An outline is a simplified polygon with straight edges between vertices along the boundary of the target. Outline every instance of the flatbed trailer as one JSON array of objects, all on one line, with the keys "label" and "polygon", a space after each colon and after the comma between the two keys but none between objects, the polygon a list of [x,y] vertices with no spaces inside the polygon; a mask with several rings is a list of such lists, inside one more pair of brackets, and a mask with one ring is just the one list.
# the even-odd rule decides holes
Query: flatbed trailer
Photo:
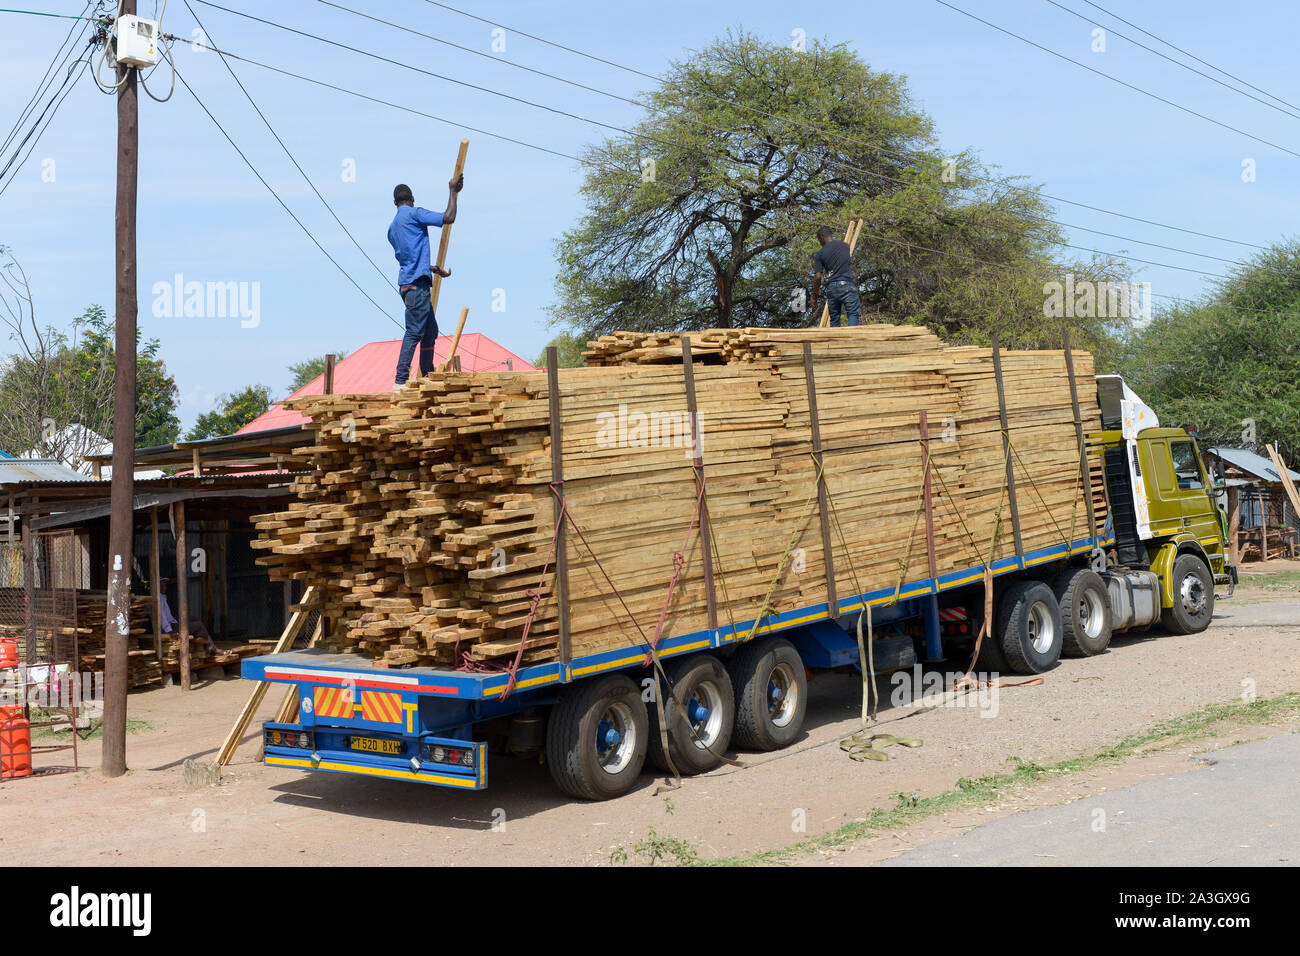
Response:
[{"label": "flatbed trailer", "polygon": [[[685,775],[711,770],[731,747],[776,751],[801,737],[809,670],[850,668],[878,675],[924,662],[969,661],[986,677],[1001,672],[1040,673],[1054,667],[1062,653],[1084,656],[1105,652],[1113,633],[1162,625],[1172,633],[1194,633],[1209,626],[1217,584],[1235,585],[1235,569],[1226,561],[1226,533],[1210,492],[1222,486],[1205,468],[1194,438],[1181,429],[1161,428],[1155,414],[1116,376],[1097,376],[1102,430],[1079,435],[1081,479],[1088,476],[1088,455],[1100,458],[1109,509],[1104,527],[1097,529],[1089,507],[1089,536],[931,577],[696,632],[665,636],[654,648],[644,644],[520,668],[517,672],[380,667],[358,655],[307,649],[244,660],[243,677],[295,686],[299,720],[264,724],[265,762],[270,766],[362,775],[466,789],[485,789],[489,781],[489,749],[523,755],[544,754],[555,783],[569,795],[591,799],[613,798],[633,788],[646,762]],[[861,639],[865,608],[873,640]],[[982,622],[987,599],[993,601],[994,619]],[[985,575],[991,576],[993,595],[985,595]]]},{"label": "flatbed trailer", "polygon": [[[310,649],[246,659],[242,665],[243,678],[295,685],[299,701],[299,721],[264,724],[265,763],[272,766],[375,776],[464,789],[485,789],[489,781],[488,739],[476,739],[476,728],[556,704],[566,687],[598,675],[626,674],[639,686],[654,673],[646,644],[519,669],[508,697],[509,673],[478,673],[418,667],[398,669],[378,668],[359,656]],[[664,638],[655,653],[665,663],[699,653],[722,652],[779,635],[794,646],[804,667],[815,670],[859,666],[859,649],[852,628],[856,616],[869,604],[873,628],[888,628],[911,620],[923,626],[926,657],[935,661],[943,657],[939,598],[981,585],[985,568],[978,566],[938,576],[840,599],[834,615],[826,602],[709,630]],[[1115,543],[1113,536],[1087,537],[993,563],[994,579],[1062,565]],[[803,675],[797,673],[791,689],[802,713]],[[890,658],[890,670],[914,663],[896,655]],[[707,714],[696,713],[692,723],[707,722]],[[618,743],[607,736],[608,749],[617,750]]]}]

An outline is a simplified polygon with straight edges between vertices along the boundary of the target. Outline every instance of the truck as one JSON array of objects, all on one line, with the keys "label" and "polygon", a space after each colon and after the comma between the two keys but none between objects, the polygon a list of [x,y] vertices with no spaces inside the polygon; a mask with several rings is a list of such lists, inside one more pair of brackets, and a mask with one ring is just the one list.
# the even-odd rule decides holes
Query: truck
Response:
[{"label": "truck", "polygon": [[[1082,435],[1081,475],[1090,474],[1088,459],[1099,458],[1107,507],[1105,526],[1052,546],[892,587],[690,633],[666,635],[656,647],[632,647],[524,667],[513,673],[373,666],[356,655],[306,649],[246,659],[241,670],[246,679],[293,685],[298,699],[298,721],[263,724],[264,761],[268,766],[367,776],[469,790],[485,789],[489,782],[489,752],[543,758],[557,787],[573,797],[596,800],[618,797],[634,787],[647,762],[685,776],[713,769],[731,748],[776,751],[800,739],[807,706],[809,672],[852,668],[872,676],[927,661],[965,660],[978,645],[980,670],[1035,674],[1052,669],[1062,655],[1089,656],[1105,652],[1114,634],[1160,626],[1174,635],[1201,632],[1212,622],[1216,585],[1236,586],[1236,568],[1228,562],[1225,520],[1214,499],[1223,482],[1207,470],[1195,437],[1183,428],[1162,427],[1155,414],[1118,375],[1097,375],[1102,429]],[[983,626],[986,578],[995,588],[986,639],[974,641]],[[863,661],[860,627],[868,615],[872,664]]]}]

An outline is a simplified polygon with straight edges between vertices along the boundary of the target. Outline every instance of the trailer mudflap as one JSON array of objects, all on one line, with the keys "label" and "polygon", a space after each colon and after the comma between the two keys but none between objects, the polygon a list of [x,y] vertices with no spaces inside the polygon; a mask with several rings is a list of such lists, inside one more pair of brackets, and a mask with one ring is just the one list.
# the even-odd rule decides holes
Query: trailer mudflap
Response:
[{"label": "trailer mudflap", "polygon": [[487,743],[423,735],[405,735],[332,726],[276,723],[263,724],[266,765],[289,768],[371,776],[461,789],[484,790],[488,785]]}]

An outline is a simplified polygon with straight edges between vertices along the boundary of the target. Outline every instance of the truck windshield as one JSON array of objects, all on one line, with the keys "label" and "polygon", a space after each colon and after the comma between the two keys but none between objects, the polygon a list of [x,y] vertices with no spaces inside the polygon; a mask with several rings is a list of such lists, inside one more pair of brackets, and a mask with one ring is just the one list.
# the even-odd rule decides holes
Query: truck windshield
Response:
[{"label": "truck windshield", "polygon": [[1193,443],[1189,441],[1175,441],[1170,444],[1171,455],[1179,489],[1203,489],[1204,485]]}]

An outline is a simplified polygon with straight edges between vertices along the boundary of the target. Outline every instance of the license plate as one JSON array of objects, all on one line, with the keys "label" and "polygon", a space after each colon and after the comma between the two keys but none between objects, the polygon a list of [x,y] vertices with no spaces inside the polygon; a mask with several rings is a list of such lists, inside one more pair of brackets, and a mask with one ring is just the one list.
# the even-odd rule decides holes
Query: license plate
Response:
[{"label": "license plate", "polygon": [[350,750],[384,754],[402,754],[403,746],[400,741],[379,738],[361,737],[350,737]]}]

